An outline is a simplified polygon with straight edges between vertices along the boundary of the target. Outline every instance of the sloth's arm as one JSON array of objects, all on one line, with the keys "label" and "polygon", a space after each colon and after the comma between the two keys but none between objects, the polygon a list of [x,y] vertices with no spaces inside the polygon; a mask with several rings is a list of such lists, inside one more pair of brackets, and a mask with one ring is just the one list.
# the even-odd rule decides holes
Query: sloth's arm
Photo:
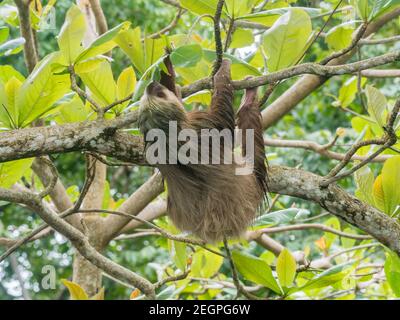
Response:
[{"label": "sloth's arm", "polygon": [[257,88],[251,88],[246,90],[241,106],[237,113],[237,122],[238,128],[242,130],[242,152],[243,156],[247,155],[249,151],[246,144],[246,130],[250,129],[254,129],[254,173],[257,179],[259,186],[265,195],[267,191],[267,174],[266,163],[265,150],[261,120],[261,114],[258,106],[257,93]]},{"label": "sloth's arm", "polygon": [[235,125],[233,105],[233,87],[231,83],[231,72],[230,68],[231,64],[230,60],[224,59],[219,70],[215,75],[213,80],[214,82],[214,90],[211,102],[210,109],[210,114],[214,119],[217,129],[221,130],[227,128],[234,132]]},{"label": "sloth's arm", "polygon": [[160,73],[161,75],[160,83],[170,90],[171,91],[178,97],[180,97],[180,93],[176,84],[176,74],[171,61],[169,53],[168,54],[164,59],[164,63],[168,73],[167,73],[163,70],[162,69]]}]

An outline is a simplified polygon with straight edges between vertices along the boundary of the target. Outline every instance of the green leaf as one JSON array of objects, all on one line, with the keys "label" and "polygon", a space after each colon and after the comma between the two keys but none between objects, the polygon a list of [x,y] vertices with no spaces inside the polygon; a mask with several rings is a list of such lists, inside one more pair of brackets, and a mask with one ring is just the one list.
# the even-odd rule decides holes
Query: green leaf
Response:
[{"label": "green leaf", "polygon": [[184,99],[184,102],[188,104],[195,103],[200,103],[200,104],[208,106],[211,102],[211,95],[210,91],[203,90],[203,91],[196,92],[196,93]]},{"label": "green leaf", "polygon": [[117,81],[117,96],[118,100],[124,99],[133,93],[135,89],[136,85],[136,76],[134,71],[132,67],[128,67],[122,71]]},{"label": "green leaf", "polygon": [[232,39],[232,41],[230,45],[230,48],[242,48],[247,46],[251,46],[254,42],[254,36],[251,30],[243,29],[237,29],[234,33]]},{"label": "green leaf", "polygon": [[368,85],[367,84],[366,91],[368,112],[371,117],[381,126],[383,126],[385,121],[384,114],[386,110],[387,106],[387,101],[385,96],[377,89],[372,86]]},{"label": "green leaf", "polygon": [[180,0],[180,2],[181,6],[198,15],[210,14],[214,16],[217,6],[218,0]]},{"label": "green leaf", "polygon": [[8,82],[11,78],[15,77],[16,78],[20,81],[23,82],[25,79],[22,75],[11,66],[9,65],[1,65],[0,68],[0,82],[4,83]]},{"label": "green leaf", "polygon": [[[246,62],[232,55],[226,53],[225,52],[224,57],[230,59],[232,63],[231,73],[232,75],[232,79],[234,80],[243,79],[247,76],[258,76],[262,74],[258,71],[258,69],[252,66]],[[211,64],[214,63],[214,62],[216,58],[215,51],[204,49],[203,50],[203,55],[205,60]]]},{"label": "green leaf", "polygon": [[304,285],[298,288],[294,288],[289,290],[289,294],[300,291],[307,290],[322,288],[330,286],[338,282],[343,280],[344,277],[348,274],[351,269],[345,270],[350,264],[355,262],[351,262],[340,265],[335,266],[327,270],[316,276],[316,277],[309,281]]},{"label": "green leaf", "polygon": [[0,20],[2,20],[8,24],[12,25],[12,26],[16,27],[19,25],[18,12],[17,7],[12,5],[6,4],[0,6]]},{"label": "green leaf", "polygon": [[[358,90],[358,79],[355,75],[354,77],[349,78],[342,86],[339,92],[339,96],[337,101],[332,105],[336,106],[340,106],[343,108],[347,108],[353,102],[356,97]],[[362,78],[361,82],[361,86],[362,86],[366,83],[367,79],[366,78]]]},{"label": "green leaf", "polygon": [[[299,9],[304,11],[308,13],[312,17],[320,14],[322,10],[313,8],[301,7],[295,7],[297,8],[289,7],[285,7],[283,8],[276,8],[251,14],[245,15],[239,18],[239,20],[244,20],[249,22],[258,23],[270,27],[283,15],[294,9]],[[285,5],[287,6],[287,2]]]},{"label": "green leaf", "polygon": [[144,51],[143,46],[141,40],[141,31],[139,27],[134,28],[136,29],[129,29],[125,31],[118,33],[114,40],[130,59],[134,66],[140,73],[144,73],[146,69]]},{"label": "green leaf", "polygon": [[171,61],[174,65],[175,66],[184,68],[196,66],[196,65],[202,58],[203,53],[202,48],[199,44],[190,44],[188,45],[182,46],[173,51],[171,55],[170,54]]},{"label": "green leaf", "polygon": [[186,270],[187,260],[187,250],[186,252],[187,245],[184,243],[176,241],[168,240],[168,246],[170,254],[171,257],[178,269],[182,270],[180,271],[184,271]]},{"label": "green leaf", "polygon": [[[210,278],[218,272],[222,265],[223,261],[223,257],[215,254],[207,250],[203,249],[198,249],[194,254],[191,269],[192,275],[195,277],[199,277]],[[216,249],[218,252],[218,248],[213,248]]]},{"label": "green leaf", "polygon": [[58,42],[60,50],[65,58],[68,64],[72,64],[79,55],[83,50],[82,44],[81,43],[83,39],[86,29],[86,25],[85,18],[82,12],[76,5],[72,5],[68,11],[65,20],[58,37]]},{"label": "green leaf", "polygon": [[365,21],[370,21],[377,17],[390,8],[399,6],[400,5],[400,1],[398,0],[356,0],[356,6],[359,16]]},{"label": "green leaf", "polygon": [[281,251],[280,255],[278,256],[276,268],[277,273],[279,281],[281,286],[287,288],[291,286],[295,278],[297,265],[295,260],[294,258],[289,251],[285,247],[285,249]]},{"label": "green leaf", "polygon": [[382,175],[379,175],[375,180],[373,187],[373,194],[375,205],[378,209],[387,213],[385,206],[385,196],[383,190],[382,179]]},{"label": "green leaf", "polygon": [[351,44],[353,31],[354,31],[353,23],[345,23],[332,28],[326,35],[325,40],[331,49],[335,51],[339,51],[347,47]]},{"label": "green leaf", "polygon": [[382,188],[384,199],[385,212],[390,215],[394,213],[396,209],[400,204],[400,191],[399,187],[400,175],[400,156],[394,156],[386,161],[383,167],[382,172]]},{"label": "green leaf", "polygon": [[234,250],[232,253],[232,257],[235,264],[238,270],[246,279],[258,284],[260,284],[272,290],[278,294],[281,294],[282,292],[277,282],[273,276],[272,271],[269,265],[263,260],[254,256]]},{"label": "green leaf", "polygon": [[5,188],[9,188],[13,185],[20,180],[20,179],[30,167],[34,159],[21,159],[23,160],[12,161],[10,162],[0,163],[0,187]]},{"label": "green leaf", "polygon": [[153,39],[145,38],[144,42],[145,64],[145,70],[152,67],[154,64],[158,63],[158,61],[165,53],[165,48],[166,44],[165,39]]},{"label": "green leaf", "polygon": [[[102,56],[98,57],[94,57],[80,62],[75,65],[74,70],[75,68],[75,73],[80,74],[91,72],[95,71],[100,65],[102,63],[107,60],[105,56]],[[64,66],[60,66],[61,70],[62,70],[66,68]],[[58,70],[53,70],[53,71],[58,73]]]},{"label": "green leaf", "polygon": [[18,112],[18,127],[24,127],[44,114],[54,107],[54,103],[62,97],[70,88],[70,81],[68,75],[54,75],[52,71],[52,64],[60,61],[60,52],[56,52],[44,58],[36,67],[20,88],[20,93],[16,100],[16,108]]},{"label": "green leaf", "polygon": [[103,61],[98,68],[90,72],[79,74],[79,75],[84,83],[90,90],[93,95],[94,100],[102,106],[104,107],[116,101],[117,90],[110,64],[108,61]]},{"label": "green leaf", "polygon": [[89,300],[89,298],[87,294],[83,288],[77,284],[68,280],[64,279],[61,280],[61,281],[67,288],[70,294],[72,300]]},{"label": "green leaf", "polygon": [[308,14],[304,11],[300,9],[292,9],[278,19],[270,29],[265,32],[263,40],[263,46],[268,59],[267,61],[268,71],[272,72],[286,68],[297,63],[304,52],[312,32],[311,20]]},{"label": "green leaf", "polygon": [[103,34],[90,44],[90,46],[86,49],[76,58],[76,63],[108,52],[114,48],[117,44],[113,41],[117,35],[121,32],[125,31],[130,27],[130,22],[124,22],[122,23]]},{"label": "green leaf", "polygon": [[18,38],[16,39],[10,40],[0,45],[0,56],[5,55],[7,56],[13,54],[17,53],[22,50],[22,47],[25,42],[25,39],[23,38]]},{"label": "green leaf", "polygon": [[52,64],[60,61],[60,52],[56,52],[44,58],[36,67],[20,88],[20,93],[16,100],[16,108],[18,112],[18,127],[24,127],[44,114],[54,107],[54,103],[62,97],[70,88],[70,81],[68,75],[54,75],[52,71]]},{"label": "green leaf", "polygon": [[87,120],[89,116],[90,112],[85,106],[81,99],[75,94],[74,94],[73,98],[69,101],[60,105],[59,106],[60,113],[57,118],[57,122],[61,124],[65,123],[82,122]]},{"label": "green leaf", "polygon": [[[1,109],[0,114],[4,114],[10,122],[11,127],[14,128],[16,124],[18,115],[18,111],[16,107],[16,100],[19,94],[20,88],[22,86],[22,82],[16,78],[14,77],[13,77],[5,84],[4,89],[5,89],[6,101],[4,105],[2,105],[2,109],[8,108],[7,109],[7,110],[2,110]],[[7,111],[7,115],[2,112]],[[1,116],[1,119],[3,119],[3,116]]]},{"label": "green leaf", "polygon": [[[332,217],[323,223],[325,225],[339,231],[341,230],[340,223],[340,222],[336,217]],[[326,249],[329,249],[338,236],[335,234],[327,232],[326,231],[324,235],[326,242]]]},{"label": "green leaf", "polygon": [[400,260],[399,256],[395,253],[388,250],[384,267],[385,274],[388,282],[396,297],[400,297]]},{"label": "green leaf", "polygon": [[370,204],[370,205],[374,205],[375,203],[373,196],[374,175],[373,174],[369,167],[365,166],[359,170],[357,170],[354,176],[357,187],[357,189],[355,193],[358,198],[363,201]]},{"label": "green leaf", "polygon": [[251,9],[248,5],[247,1],[239,0],[226,0],[225,3],[226,8],[227,12],[230,17],[234,17],[236,19],[244,15],[245,15],[251,11]]},{"label": "green leaf", "polygon": [[305,217],[311,213],[309,211],[304,209],[298,208],[288,208],[290,209],[281,210],[270,213],[265,214],[257,217],[255,222],[255,226],[268,225],[275,225],[286,224]]},{"label": "green leaf", "polygon": [[0,27],[0,44],[4,42],[8,39],[9,33],[9,28],[4,26],[2,27]]}]

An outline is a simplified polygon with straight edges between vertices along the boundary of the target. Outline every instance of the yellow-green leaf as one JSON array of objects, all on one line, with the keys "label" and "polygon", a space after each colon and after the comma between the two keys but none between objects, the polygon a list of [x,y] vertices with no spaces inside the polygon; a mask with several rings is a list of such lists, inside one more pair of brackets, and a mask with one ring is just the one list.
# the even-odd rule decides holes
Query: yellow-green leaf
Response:
[{"label": "yellow-green leaf", "polygon": [[366,166],[355,172],[355,180],[357,187],[356,194],[359,199],[363,201],[372,205],[376,204],[375,203],[373,196],[374,175],[373,174],[371,170]]},{"label": "yellow-green leaf", "polygon": [[387,101],[385,96],[377,89],[372,86],[368,85],[367,85],[366,89],[367,103],[367,107],[368,112],[373,119],[381,126],[383,126],[384,122],[384,117],[387,105]]},{"label": "yellow-green leaf", "polygon": [[385,211],[385,198],[383,190],[382,181],[382,175],[379,175],[376,179],[373,186],[373,193],[375,204],[375,206],[379,209],[383,211]]},{"label": "yellow-green leaf", "polygon": [[90,90],[96,102],[100,104],[104,107],[116,101],[117,88],[114,80],[112,71],[110,63],[107,61],[103,61],[98,68],[90,72],[79,74],[84,83]]},{"label": "yellow-green leaf", "polygon": [[232,257],[235,264],[239,272],[247,279],[255,283],[260,284],[270,289],[279,294],[283,293],[282,292],[277,282],[273,276],[272,271],[270,267],[265,261],[261,259],[248,254],[242,253],[236,250],[232,251]]},{"label": "yellow-green leaf", "polygon": [[5,91],[7,98],[7,104],[8,111],[12,117],[14,124],[16,121],[16,117],[17,113],[16,106],[16,97],[18,96],[20,87],[21,87],[22,83],[21,81],[14,77],[13,77],[6,83],[5,87]]},{"label": "yellow-green leaf", "polygon": [[5,83],[7,82],[13,77],[17,78],[19,81],[23,82],[25,79],[20,73],[11,66],[9,65],[1,65],[0,68],[0,82]]},{"label": "yellow-green leaf", "polygon": [[337,51],[341,50],[347,47],[351,44],[353,31],[354,31],[352,24],[346,23],[333,27],[326,35],[325,40],[326,42],[332,50]]},{"label": "yellow-green leaf", "polygon": [[141,31],[139,27],[134,28],[136,29],[129,29],[125,31],[121,32],[116,36],[114,40],[118,45],[125,53],[128,56],[135,67],[140,73],[144,73],[146,69],[144,49],[141,40]]},{"label": "yellow-green leaf", "polygon": [[218,0],[180,0],[180,2],[181,6],[196,14],[200,15],[209,14],[214,15],[217,7]]},{"label": "yellow-green leaf", "polygon": [[59,63],[61,57],[59,52],[56,52],[45,57],[36,67],[20,88],[20,93],[16,100],[16,108],[18,112],[18,127],[24,127],[47,112],[53,107],[55,102],[61,98],[66,93],[70,90],[70,83],[69,76],[65,74],[61,75],[54,75],[51,67],[53,63]]},{"label": "yellow-green leaf", "polygon": [[117,96],[118,100],[124,99],[133,93],[136,86],[136,76],[133,68],[132,67],[128,67],[122,71],[117,81]]},{"label": "yellow-green leaf", "polygon": [[65,20],[58,37],[58,41],[59,47],[62,53],[65,58],[67,63],[72,64],[79,55],[83,50],[81,43],[85,33],[86,29],[86,25],[85,18],[78,6],[72,5],[68,11]]},{"label": "yellow-green leaf", "polygon": [[400,190],[399,186],[400,178],[400,156],[396,156],[387,160],[384,165],[382,171],[382,187],[384,198],[385,212],[390,215],[394,213],[396,209],[400,204]]},{"label": "yellow-green leaf", "polygon": [[106,60],[106,58],[102,57],[94,57],[86,60],[84,60],[80,62],[75,65],[75,71],[77,74],[81,74],[91,72],[98,68],[100,64]]},{"label": "yellow-green leaf", "polygon": [[12,161],[10,162],[0,163],[0,187],[5,188],[9,188],[21,178],[30,167],[34,159],[21,159],[23,160]]},{"label": "yellow-green leaf", "polygon": [[187,255],[186,248],[187,248],[186,244],[181,242],[170,240],[168,240],[168,244],[169,250],[171,257],[178,269],[182,270],[180,271],[185,271],[187,263]]},{"label": "yellow-green leaf", "polygon": [[294,258],[289,251],[285,248],[280,254],[278,257],[277,262],[276,269],[279,281],[282,287],[286,287],[287,288],[291,286],[294,280],[296,273],[297,264]]},{"label": "yellow-green leaf", "polygon": [[245,29],[237,29],[234,33],[232,39],[232,41],[230,45],[230,48],[242,48],[247,46],[251,46],[254,42],[254,36],[251,30]]},{"label": "yellow-green leaf", "polygon": [[72,300],[89,300],[89,298],[87,294],[84,289],[77,284],[68,280],[64,279],[61,279],[62,283],[66,286],[70,294]]},{"label": "yellow-green leaf", "polygon": [[311,20],[308,14],[303,10],[295,8],[290,10],[278,19],[270,29],[265,32],[263,41],[263,45],[267,58],[268,71],[273,72],[290,66],[297,63],[306,48],[307,44],[312,32]]},{"label": "yellow-green leaf", "polygon": [[61,124],[65,123],[82,122],[87,120],[90,114],[90,110],[86,107],[80,98],[75,94],[72,99],[69,101],[60,105],[60,114],[56,118],[57,122]]},{"label": "yellow-green leaf", "polygon": [[[345,108],[349,106],[354,100],[356,96],[358,89],[358,79],[355,75],[354,77],[349,78],[342,86],[339,92],[339,94],[338,101],[334,103],[335,106],[339,106]],[[366,78],[362,78],[361,82],[361,86],[362,86],[366,83],[367,79]]]},{"label": "yellow-green leaf", "polygon": [[90,44],[90,46],[83,51],[76,59],[76,62],[82,61],[102,54],[106,53],[114,48],[117,44],[112,40],[117,36],[119,32],[122,32],[129,29],[130,22],[124,22],[103,34]]},{"label": "yellow-green leaf", "polygon": [[[193,256],[193,260],[191,268],[193,277],[200,277],[209,278],[218,272],[223,262],[223,257],[215,254],[211,252],[204,249],[198,249]],[[214,248],[215,249],[218,251],[218,249]]]}]

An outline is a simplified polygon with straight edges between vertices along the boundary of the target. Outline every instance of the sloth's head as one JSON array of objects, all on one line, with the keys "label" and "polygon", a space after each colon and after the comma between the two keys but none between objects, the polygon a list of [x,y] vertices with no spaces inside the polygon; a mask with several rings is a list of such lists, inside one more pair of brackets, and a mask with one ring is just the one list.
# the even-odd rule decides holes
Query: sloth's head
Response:
[{"label": "sloth's head", "polygon": [[151,129],[156,129],[167,130],[170,121],[174,121],[178,122],[178,126],[184,121],[186,120],[185,110],[181,101],[176,95],[176,94],[163,85],[155,81],[148,85],[142,98],[141,97],[139,112],[139,127],[142,133],[145,134]]}]

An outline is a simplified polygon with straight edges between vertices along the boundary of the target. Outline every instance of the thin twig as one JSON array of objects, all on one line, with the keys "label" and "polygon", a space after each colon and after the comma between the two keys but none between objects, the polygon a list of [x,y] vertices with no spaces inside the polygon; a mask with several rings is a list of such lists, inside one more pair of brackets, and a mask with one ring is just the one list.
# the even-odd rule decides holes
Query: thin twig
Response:
[{"label": "thin twig", "polygon": [[328,64],[331,60],[335,59],[344,55],[348,53],[354,49],[357,45],[364,35],[367,29],[368,25],[367,23],[363,23],[359,28],[356,33],[349,46],[337,52],[335,52],[330,55],[321,61],[321,64],[324,65]]},{"label": "thin twig", "polygon": [[[353,145],[351,149],[347,152],[344,158],[338,165],[334,167],[331,171],[325,178],[321,185],[322,187],[326,187],[330,184],[348,176],[352,174],[364,166],[369,163],[383,152],[388,148],[392,146],[397,142],[397,138],[396,133],[393,128],[398,115],[400,110],[400,99],[398,99],[389,117],[389,119],[385,127],[385,134],[382,138],[378,139],[373,139],[359,142]],[[381,146],[379,149],[351,169],[339,175],[339,172],[350,162],[352,158],[358,150],[362,147],[375,144]]]},{"label": "thin twig", "polygon": [[226,0],[219,0],[217,6],[214,18],[214,33],[215,39],[216,55],[216,59],[213,70],[212,75],[212,77],[214,77],[216,73],[217,73],[221,66],[223,57],[223,47],[221,37],[220,22],[223,8],[225,1]]},{"label": "thin twig", "polygon": [[235,264],[234,264],[230,249],[226,238],[225,237],[223,241],[225,249],[227,258],[229,262],[231,268],[233,281],[236,288],[237,288],[238,294],[240,293],[244,295],[247,298],[251,300],[267,300],[263,298],[261,298],[247,291],[244,287],[240,282],[237,270]]},{"label": "thin twig", "polygon": [[334,234],[343,237],[351,239],[362,240],[368,240],[373,238],[371,236],[352,234],[341,231],[327,226],[322,224],[295,224],[297,225],[292,225],[279,227],[275,227],[262,229],[257,231],[262,233],[271,234],[292,231],[304,230],[311,229],[315,229]]},{"label": "thin twig", "polygon": [[149,221],[142,219],[137,216],[130,214],[122,212],[102,209],[94,209],[92,210],[80,210],[79,213],[104,213],[122,216],[138,221],[148,226],[153,229],[154,229],[164,237],[171,240],[199,246],[203,248],[208,251],[220,256],[224,256],[223,254],[207,247],[206,242],[181,236],[174,235],[167,232],[155,224]]},{"label": "thin twig", "polygon": [[179,8],[177,13],[174,18],[169,25],[165,27],[159,31],[149,36],[148,38],[155,39],[161,37],[161,35],[165,34],[170,31],[174,29],[177,25],[181,17],[186,11],[185,9],[181,8]]}]

